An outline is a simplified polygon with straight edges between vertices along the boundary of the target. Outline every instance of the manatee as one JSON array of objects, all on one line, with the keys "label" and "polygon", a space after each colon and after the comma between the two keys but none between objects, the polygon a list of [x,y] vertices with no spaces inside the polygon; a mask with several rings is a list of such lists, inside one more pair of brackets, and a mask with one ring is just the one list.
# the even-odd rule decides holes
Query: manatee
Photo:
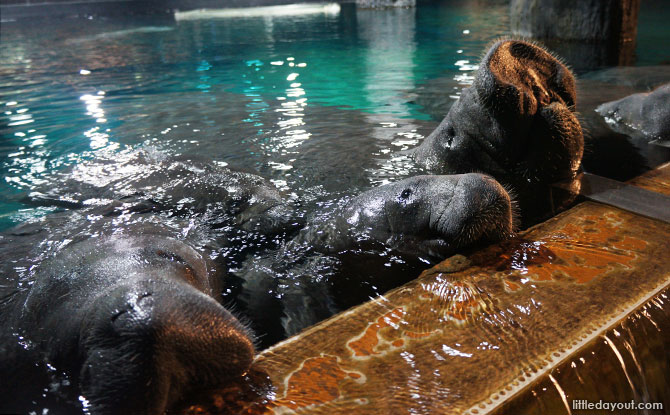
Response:
[{"label": "manatee", "polygon": [[480,242],[494,242],[504,239],[513,233],[513,210],[509,194],[497,181],[486,175],[472,173],[459,175],[420,175],[371,189],[353,198],[338,212],[326,221],[312,223],[301,231],[295,241],[307,244],[317,251],[325,253],[334,253],[363,247],[375,243],[404,254],[442,259],[459,249]]},{"label": "manatee", "polygon": [[571,72],[561,61],[539,46],[522,40],[500,40],[493,44],[481,61],[472,86],[464,89],[439,126],[413,152],[415,161],[432,173],[445,174],[480,172],[489,174],[516,192],[524,221],[546,209],[545,203],[550,199],[544,187],[555,182],[573,180],[580,169],[584,143],[582,130],[575,114],[576,102],[575,80]]},{"label": "manatee", "polygon": [[609,102],[616,102],[639,93],[648,93],[652,90],[670,82],[670,66],[659,65],[640,67],[617,67],[586,73],[578,81],[578,94],[580,106],[579,120],[584,132],[585,148],[582,164],[585,171],[622,181],[627,181],[670,159],[670,148],[662,145],[664,139],[652,136],[622,120],[617,123],[616,118],[604,111],[602,115],[597,112],[598,108]]},{"label": "manatee", "polygon": [[242,297],[249,313],[258,313],[273,322],[256,328],[258,332],[276,341],[287,335],[291,335],[337,312],[413,278],[428,264],[439,261],[458,251],[499,241],[510,236],[515,229],[515,208],[507,191],[492,177],[476,173],[457,175],[420,175],[370,189],[347,201],[333,213],[313,220],[282,248],[247,262],[237,275],[244,280]]},{"label": "manatee", "polygon": [[[102,414],[134,413],[160,414],[194,388],[217,386],[241,375],[249,368],[255,348],[249,330],[217,301],[220,296],[220,274],[205,255],[197,251],[186,241],[173,238],[163,229],[142,226],[118,230],[110,235],[93,236],[67,245],[51,258],[41,263],[28,283],[3,300],[3,333],[9,333],[31,353],[23,353],[24,360],[39,353],[42,359],[31,366],[42,364],[62,370],[78,385],[78,391],[87,413]],[[0,357],[0,367],[16,370],[12,382],[21,384],[24,364],[7,361],[19,355],[16,347],[7,344],[7,336],[3,336],[3,353]]]},{"label": "manatee", "polygon": [[607,119],[609,124],[616,132],[629,133],[631,129],[637,131],[651,140],[670,140],[670,83],[667,83],[650,92],[632,94],[621,99],[601,104],[595,111]]},{"label": "manatee", "polygon": [[108,160],[100,159],[81,163],[59,173],[45,184],[32,189],[23,201],[35,205],[53,205],[68,208],[106,207],[106,214],[119,214],[125,212],[166,212],[172,215],[191,217],[196,216],[207,216],[207,221],[214,227],[234,226],[246,230],[267,233],[277,233],[297,227],[300,223],[291,200],[277,189],[270,181],[252,173],[232,169],[202,157],[184,155],[171,156],[149,148],[135,151]]}]

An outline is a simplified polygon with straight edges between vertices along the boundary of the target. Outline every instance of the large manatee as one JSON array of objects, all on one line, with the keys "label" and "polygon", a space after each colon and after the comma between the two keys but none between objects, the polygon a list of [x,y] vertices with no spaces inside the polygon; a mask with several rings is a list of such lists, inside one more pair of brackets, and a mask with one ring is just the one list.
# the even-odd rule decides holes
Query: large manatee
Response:
[{"label": "large manatee", "polygon": [[272,323],[256,328],[259,333],[274,341],[293,334],[337,312],[413,278],[428,263],[438,261],[461,250],[484,244],[496,242],[511,235],[514,230],[515,214],[509,194],[499,183],[489,176],[473,173],[453,176],[428,175],[417,176],[371,189],[349,200],[332,214],[314,220],[282,248],[247,262],[238,275],[244,280],[242,297],[254,321],[264,317]]},{"label": "large manatee", "polygon": [[326,253],[334,253],[376,243],[402,253],[442,259],[459,249],[480,242],[496,242],[509,236],[513,231],[513,212],[511,200],[506,190],[490,176],[472,173],[452,176],[428,175],[416,176],[369,190],[353,198],[342,209],[329,219],[311,224],[301,231],[296,240],[307,243],[315,250]]},{"label": "large manatee", "polygon": [[481,61],[472,86],[464,89],[441,123],[414,152],[414,159],[429,171],[441,174],[466,173],[476,171],[487,173],[516,191],[524,220],[547,207],[540,207],[548,197],[537,187],[573,179],[579,171],[584,146],[582,130],[575,115],[576,97],[574,77],[568,68],[548,52],[537,45],[519,40],[500,40],[493,44]]},{"label": "large manatee", "polygon": [[[65,247],[52,257],[40,264],[34,274],[2,300],[2,328],[4,333],[0,366],[12,384],[18,384],[18,393],[29,390],[35,378],[24,378],[26,368],[42,365],[64,371],[77,385],[86,413],[103,414],[135,413],[160,414],[191,389],[218,385],[247,371],[255,351],[248,330],[216,300],[220,295],[220,274],[205,255],[196,250],[186,241],[173,238],[164,228],[140,225],[117,229],[110,235],[93,236],[72,242],[60,241]],[[15,411],[23,411],[21,397],[14,395],[14,402],[3,402],[0,406]],[[14,232],[13,237],[18,241],[31,234]],[[3,237],[3,252],[12,246],[4,246],[11,234]],[[12,390],[13,386],[0,381],[0,387]],[[24,362],[27,358],[38,359],[29,365]]]}]

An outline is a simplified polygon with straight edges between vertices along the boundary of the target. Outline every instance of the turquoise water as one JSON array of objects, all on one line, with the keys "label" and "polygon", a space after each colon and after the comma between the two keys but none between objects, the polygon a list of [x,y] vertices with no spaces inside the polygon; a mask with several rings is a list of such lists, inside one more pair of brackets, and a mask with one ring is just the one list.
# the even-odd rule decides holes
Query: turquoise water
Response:
[{"label": "turquoise water", "polygon": [[[2,21],[0,33],[0,231],[56,211],[56,206],[43,207],[24,201],[31,190],[58,187],[61,173],[71,168],[81,182],[104,185],[107,176],[142,174],[124,164],[143,149],[152,154],[205,156],[215,162],[259,173],[297,199],[304,216],[326,214],[340,201],[363,190],[416,173],[416,168],[402,151],[416,146],[437,124],[464,86],[470,83],[480,57],[489,42],[508,33],[508,8],[504,2],[467,0],[434,2],[411,9],[375,11],[357,10],[353,4],[343,4],[338,12],[294,16],[225,18],[177,21],[171,16]],[[68,243],[75,234],[89,237],[111,222],[86,218],[52,215],[44,236],[29,226],[18,232],[26,246],[4,245],[0,264],[11,289],[34,269],[34,265]],[[350,306],[415,276],[427,264],[405,261],[386,252],[376,258],[381,263],[363,262],[357,256],[338,258],[346,266],[358,265],[362,270],[343,276],[332,288],[334,297],[352,297]],[[255,309],[244,306],[244,281],[236,276],[243,263],[272,258],[273,241],[231,231],[217,254],[231,272],[223,293],[225,305],[232,304],[242,314]],[[659,1],[643,4],[636,64],[655,65],[667,60],[667,12]],[[264,347],[283,337],[271,328],[283,314],[275,299],[282,290],[273,287],[266,292],[273,299],[261,309],[267,322],[252,321]],[[154,222],[189,233],[191,223],[168,215],[118,219]],[[57,383],[34,408],[53,408],[62,403],[79,408],[78,399],[62,398]],[[275,279],[281,284],[297,284],[277,270]],[[259,240],[265,245],[255,251]]]},{"label": "turquoise water", "polygon": [[[411,173],[411,168],[399,151],[413,146],[435,126],[443,110],[471,80],[473,69],[487,43],[508,33],[507,5],[481,1],[445,1],[407,10],[363,11],[344,3],[338,13],[323,13],[299,16],[227,18],[179,21],[163,16],[116,19],[94,18],[5,22],[1,25],[0,72],[0,230],[48,212],[52,209],[25,205],[21,198],[35,186],[48,183],[53,172],[88,158],[112,159],[133,148],[150,145],[171,153],[196,153],[261,173],[286,190],[300,189],[307,200],[326,199],[397,179]],[[658,41],[657,32],[641,22],[637,64],[656,64],[664,59],[664,43]],[[657,12],[643,6],[641,16],[660,28],[662,38],[667,40],[667,30]],[[430,82],[444,79],[438,91]]]},{"label": "turquoise water", "polygon": [[[482,15],[480,8],[456,4],[387,12],[357,11],[353,5],[343,5],[339,13],[302,16],[213,19],[176,22],[170,18],[88,19],[3,23],[1,60],[0,170],[4,179],[0,185],[0,229],[44,213],[46,209],[26,207],[19,201],[22,194],[49,177],[49,172],[90,157],[113,157],[114,152],[151,142],[177,153],[203,151],[218,160],[246,165],[267,174],[287,187],[296,170],[289,160],[299,157],[303,141],[314,138],[340,141],[339,147],[359,139],[372,128],[391,127],[396,119],[431,120],[411,96],[421,83],[431,78],[461,75],[465,81],[486,42],[505,33],[507,18],[504,7],[492,8]],[[318,107],[327,107],[323,119],[309,116]],[[288,159],[272,156],[277,152],[297,155]],[[396,134],[410,133],[417,128],[412,125]],[[318,163],[304,166],[308,172],[319,167]],[[381,115],[362,122],[365,114]]]}]

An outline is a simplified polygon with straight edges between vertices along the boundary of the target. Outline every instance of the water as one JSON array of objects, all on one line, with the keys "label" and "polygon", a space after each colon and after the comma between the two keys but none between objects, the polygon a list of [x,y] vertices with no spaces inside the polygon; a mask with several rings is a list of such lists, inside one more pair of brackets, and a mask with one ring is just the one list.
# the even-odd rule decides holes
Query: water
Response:
[{"label": "water", "polygon": [[[25,206],[19,197],[35,185],[49,180],[51,172],[85,159],[114,156],[117,151],[153,143],[173,153],[200,153],[231,164],[255,170],[285,189],[307,189],[327,198],[342,193],[347,194],[409,174],[407,163],[395,156],[397,151],[414,145],[433,127],[441,115],[418,103],[433,79],[454,79],[448,99],[453,100],[468,82],[486,43],[508,32],[507,6],[453,1],[421,6],[415,10],[357,11],[352,4],[343,4],[339,13],[281,17],[260,17],[179,21],[164,17],[101,18],[6,22],[2,26],[0,121],[0,172],[4,179],[0,184],[0,230],[46,213],[48,209]],[[637,64],[654,64],[666,58],[659,47],[657,28],[664,30],[656,9],[642,9]],[[358,155],[348,151],[355,144]]]},{"label": "water", "polygon": [[[340,13],[306,16],[175,21],[163,17],[110,20],[100,18],[29,22],[11,22],[2,24],[0,129],[3,139],[0,151],[3,202],[0,206],[0,228],[5,228],[46,212],[22,205],[16,196],[49,178],[50,172],[93,157],[112,157],[115,152],[153,142],[163,149],[177,153],[204,153],[218,160],[256,170],[286,189],[323,187],[326,194],[348,192],[396,178],[397,174],[388,170],[389,154],[415,144],[434,124],[413,100],[414,90],[426,80],[440,76],[468,75],[487,41],[505,33],[507,19],[504,6],[495,8],[487,16],[457,4],[388,12],[356,11],[353,5],[343,5]],[[363,153],[350,158],[346,166],[332,161],[348,151],[353,142]],[[315,146],[330,156],[314,157]],[[337,178],[345,169],[350,179]]]},{"label": "water", "polygon": [[[542,378],[493,413],[538,414],[542,413],[573,414],[585,412],[579,405],[588,402],[596,403],[601,400],[612,405],[621,405],[618,410],[602,409],[588,411],[600,414],[616,412],[640,414],[665,414],[670,401],[668,397],[668,343],[665,334],[668,328],[667,290],[664,290],[617,325],[596,338],[586,347],[571,358],[554,368],[549,375]],[[623,406],[632,402],[637,406]]]},{"label": "water", "polygon": [[[481,53],[489,42],[508,33],[507,5],[481,1],[444,1],[406,10],[364,11],[343,3],[339,12],[294,16],[176,21],[171,17],[86,18],[6,22],[1,23],[0,76],[0,231],[50,214],[47,242],[41,241],[35,256],[0,263],[10,279],[25,284],[34,265],[69,242],[68,234],[84,236],[97,232],[85,218],[58,216],[58,207],[27,204],[24,197],[33,190],[58,185],[62,172],[73,166],[93,180],[101,180],[100,165],[127,161],[138,149],[173,157],[182,155],[211,158],[213,162],[253,171],[267,178],[299,204],[302,217],[326,214],[347,198],[373,186],[397,180],[418,171],[401,151],[413,147],[436,126],[446,107],[458,97],[460,89],[470,83]],[[414,276],[425,262],[411,263],[390,256],[381,258],[381,264],[361,263],[356,255],[341,260],[358,266],[366,289],[359,289],[360,279],[346,276],[332,290],[349,294],[357,286],[356,299],[339,306],[345,308],[385,290],[382,283],[394,285]],[[638,65],[658,64],[665,59],[657,37],[642,20],[662,26],[657,13],[642,12],[637,61]],[[280,242],[264,240],[256,234],[230,236],[230,243],[215,254],[221,257],[244,257],[256,241],[276,247]],[[177,232],[189,230],[190,223],[174,219],[163,223]],[[394,261],[400,279],[378,272]],[[225,294],[227,303],[233,302],[241,287],[233,285]],[[234,259],[227,263],[233,273],[244,265]],[[5,255],[32,249],[28,246],[1,251]],[[113,173],[132,177],[134,171],[120,168]],[[113,228],[122,221],[103,224]]]},{"label": "water", "polygon": [[[19,293],[29,289],[35,266],[76,239],[136,226],[137,220],[156,223],[192,243],[193,223],[167,215],[133,215],[110,218],[82,215],[51,206],[36,206],[24,201],[30,191],[59,187],[71,168],[88,182],[101,185],[110,175],[130,179],[147,171],[130,165],[138,151],[173,157],[208,157],[214,163],[253,171],[270,180],[290,198],[299,202],[301,215],[325,214],[341,201],[375,185],[399,179],[417,171],[400,151],[414,146],[438,124],[415,102],[420,86],[431,78],[459,76],[464,87],[485,44],[506,32],[506,7],[499,6],[484,16],[478,8],[459,3],[385,12],[357,11],[353,5],[342,5],[340,13],[270,18],[248,18],[181,21],[159,16],[117,19],[91,18],[6,22],[1,25],[0,72],[0,172],[0,230],[47,216],[48,221],[28,224],[0,243],[1,269],[7,284],[0,293],[0,305],[7,307]],[[242,316],[254,307],[238,299],[249,289],[232,275],[244,266],[243,258],[261,254],[260,247],[275,248],[281,241],[267,240],[261,235],[217,229],[214,238],[225,234],[226,243],[210,255],[217,261],[224,259],[231,275],[224,290],[224,303]],[[40,368],[19,372],[43,386],[45,376],[53,388],[27,397],[34,409],[66,407],[70,411],[81,406],[63,374]],[[388,275],[375,272],[395,261],[404,280],[416,276],[419,268],[387,254],[379,264],[361,263],[355,253],[349,261],[361,268],[361,276]],[[385,289],[371,277],[360,289],[359,279],[345,278],[332,290],[347,293],[356,286],[356,303]],[[267,289],[262,311],[273,317],[281,314],[280,293],[276,287]],[[262,348],[286,335],[259,321],[254,326]],[[383,278],[385,284],[397,285],[403,279]]]}]

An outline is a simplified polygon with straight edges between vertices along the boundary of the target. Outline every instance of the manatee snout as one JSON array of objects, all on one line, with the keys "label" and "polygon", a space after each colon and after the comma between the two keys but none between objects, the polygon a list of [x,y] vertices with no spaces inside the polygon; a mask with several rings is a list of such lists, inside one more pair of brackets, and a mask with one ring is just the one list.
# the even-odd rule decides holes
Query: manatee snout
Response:
[{"label": "manatee snout", "polygon": [[97,414],[141,413],[146,414],[161,414],[190,390],[218,386],[245,373],[253,360],[254,348],[245,328],[226,310],[212,298],[188,285],[161,281],[145,281],[136,285],[118,287],[96,299],[90,306],[80,333],[79,349],[84,359],[79,376],[82,395],[88,400],[91,412]]},{"label": "manatee snout", "polygon": [[453,247],[461,247],[476,243],[488,243],[495,242],[508,238],[514,231],[514,206],[509,194],[496,180],[489,176],[475,173],[461,175],[449,176],[443,176],[455,181],[455,185],[448,201],[441,201],[438,197],[433,205],[430,220],[430,228],[446,240],[452,241]]},{"label": "manatee snout", "polygon": [[217,266],[187,242],[161,235],[162,228],[155,229],[140,227],[132,229],[140,235],[99,236],[73,243],[40,265],[25,302],[16,316],[16,328],[43,351],[53,366],[70,374],[78,384],[80,394],[91,414],[162,414],[192,389],[221,386],[231,379],[242,375],[250,366],[255,351],[250,333],[235,317],[216,301],[219,291]]},{"label": "manatee snout", "polygon": [[505,39],[494,43],[484,56],[476,73],[473,85],[464,89],[441,123],[413,153],[416,162],[432,172],[450,174],[478,171],[490,174],[500,181],[520,187],[528,183],[541,183],[545,185],[575,177],[581,165],[584,144],[582,129],[575,115],[576,93],[574,76],[562,62],[540,46],[521,40]]},{"label": "manatee snout", "polygon": [[319,252],[338,252],[372,244],[381,244],[402,253],[442,259],[459,249],[485,242],[494,242],[508,237],[513,231],[514,225],[512,204],[509,194],[494,178],[481,174],[472,173],[460,175],[426,175],[416,176],[369,190],[352,199],[344,208],[328,221],[314,225],[301,233],[300,238]]}]

